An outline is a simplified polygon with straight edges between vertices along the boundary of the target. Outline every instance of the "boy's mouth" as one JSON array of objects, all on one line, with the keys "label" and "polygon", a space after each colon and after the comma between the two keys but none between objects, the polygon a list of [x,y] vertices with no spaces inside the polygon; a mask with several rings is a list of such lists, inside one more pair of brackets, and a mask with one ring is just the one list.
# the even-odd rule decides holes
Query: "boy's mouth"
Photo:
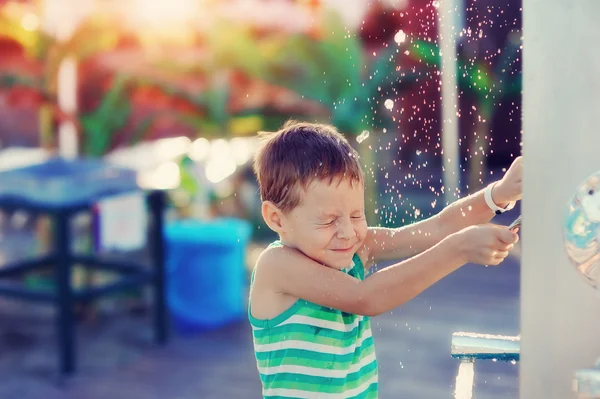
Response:
[{"label": "boy's mouth", "polygon": [[353,246],[351,246],[351,247],[339,249],[332,249],[332,251],[340,253],[343,253],[351,251],[353,248]]}]

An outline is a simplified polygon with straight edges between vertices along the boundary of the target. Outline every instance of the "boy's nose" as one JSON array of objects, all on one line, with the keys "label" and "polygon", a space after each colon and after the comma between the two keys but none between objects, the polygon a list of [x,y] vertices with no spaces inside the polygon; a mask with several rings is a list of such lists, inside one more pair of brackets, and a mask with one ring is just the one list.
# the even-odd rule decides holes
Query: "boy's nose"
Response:
[{"label": "boy's nose", "polygon": [[356,234],[353,224],[348,220],[339,220],[338,223],[338,227],[337,234],[338,238],[343,239],[349,239],[353,238]]}]

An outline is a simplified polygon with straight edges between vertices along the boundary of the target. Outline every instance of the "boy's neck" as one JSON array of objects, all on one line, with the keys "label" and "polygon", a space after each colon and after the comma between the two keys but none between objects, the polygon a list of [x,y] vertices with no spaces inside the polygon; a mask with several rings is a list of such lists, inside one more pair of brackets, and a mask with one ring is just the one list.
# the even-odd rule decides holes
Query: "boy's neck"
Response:
[{"label": "boy's neck", "polygon": [[279,240],[284,246],[295,249],[298,249],[298,247],[292,242],[288,239],[283,237],[280,234],[279,239]]}]

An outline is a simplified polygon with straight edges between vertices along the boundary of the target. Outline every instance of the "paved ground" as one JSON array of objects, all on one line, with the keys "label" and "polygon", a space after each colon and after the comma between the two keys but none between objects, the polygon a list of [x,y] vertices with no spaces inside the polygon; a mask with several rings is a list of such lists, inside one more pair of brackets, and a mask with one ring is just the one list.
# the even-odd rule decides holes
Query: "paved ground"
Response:
[{"label": "paved ground", "polygon": [[[166,348],[152,345],[150,323],[148,315],[125,312],[110,312],[94,321],[81,322],[78,329],[79,373],[68,381],[60,381],[56,375],[55,333],[52,308],[0,300],[0,398],[37,399],[256,399],[260,398],[260,385],[253,357],[250,328],[245,319],[221,329],[190,336],[174,335]],[[407,305],[374,319],[373,326],[380,367],[381,398],[439,399],[452,398],[454,381],[458,365],[449,355],[451,334],[456,331],[469,331],[516,335],[519,328],[519,261],[511,257],[501,267],[495,268],[468,265],[431,288]],[[489,362],[476,363],[475,397],[482,399],[500,399],[517,398],[518,365]],[[8,251],[26,252],[33,243],[22,237],[13,243],[0,235],[0,264]],[[500,219],[505,225],[515,216],[515,212]]]},{"label": "paved ground", "polygon": [[[27,399],[163,398],[167,399],[260,398],[260,387],[254,362],[249,327],[245,321],[214,331],[194,336],[183,337],[177,336],[164,348],[157,348],[151,344],[148,318],[123,314],[99,321],[96,325],[82,325],[79,330],[80,374],[63,385],[55,377],[54,334],[51,312],[38,312],[37,317],[3,313],[0,319],[0,397]],[[475,266],[467,266],[402,308],[373,319],[373,325],[381,373],[381,398],[451,398],[457,363],[449,357],[451,332],[464,330],[516,335],[518,323],[518,264],[510,260],[502,268],[486,269]],[[517,365],[482,362],[476,365],[476,394],[478,398],[517,398]]]},{"label": "paved ground", "polygon": [[[168,346],[159,349],[151,343],[150,321],[147,316],[117,312],[93,322],[82,323],[78,330],[80,373],[68,382],[57,381],[52,309],[4,301],[0,317],[0,398],[41,399],[119,399],[154,398],[175,399],[260,398],[260,387],[254,362],[249,327],[245,320],[218,330],[192,336],[174,336]],[[381,373],[381,398],[403,398],[432,399],[451,398],[458,363],[449,357],[450,338],[453,331],[473,331],[514,335],[518,333],[519,291],[519,265],[513,258],[498,269],[468,265],[405,306],[372,320]],[[476,364],[476,397],[483,399],[517,398],[517,366],[490,362]]]}]

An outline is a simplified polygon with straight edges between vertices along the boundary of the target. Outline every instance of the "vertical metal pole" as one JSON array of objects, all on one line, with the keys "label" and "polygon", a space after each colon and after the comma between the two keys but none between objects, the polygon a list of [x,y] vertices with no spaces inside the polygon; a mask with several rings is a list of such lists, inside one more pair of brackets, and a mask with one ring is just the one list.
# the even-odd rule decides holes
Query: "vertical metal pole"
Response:
[{"label": "vertical metal pole", "polygon": [[441,0],[438,7],[439,35],[439,47],[441,51],[442,121],[442,128],[441,135],[443,158],[443,179],[445,200],[446,204],[452,203],[456,198],[460,182],[460,165],[458,115],[458,96],[456,36],[455,24],[459,21],[456,17],[458,12],[457,7],[452,0]]},{"label": "vertical metal pole", "polygon": [[157,343],[162,344],[166,343],[168,336],[168,323],[166,297],[165,251],[163,238],[164,222],[163,215],[165,203],[165,192],[157,190],[150,193],[149,198],[150,211],[152,219],[152,228],[150,241],[151,263],[154,275],[153,282],[154,308],[155,338]]},{"label": "vertical metal pole", "polygon": [[74,300],[71,285],[71,279],[72,261],[70,247],[70,238],[69,213],[65,211],[57,211],[54,216],[54,225],[55,249],[57,258],[57,262],[55,266],[55,274],[58,291],[57,300],[57,306],[58,340],[60,356],[60,370],[62,374],[72,374],[75,369],[74,304]]}]

